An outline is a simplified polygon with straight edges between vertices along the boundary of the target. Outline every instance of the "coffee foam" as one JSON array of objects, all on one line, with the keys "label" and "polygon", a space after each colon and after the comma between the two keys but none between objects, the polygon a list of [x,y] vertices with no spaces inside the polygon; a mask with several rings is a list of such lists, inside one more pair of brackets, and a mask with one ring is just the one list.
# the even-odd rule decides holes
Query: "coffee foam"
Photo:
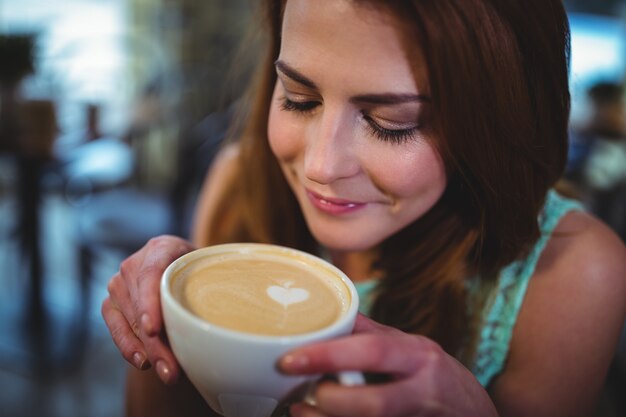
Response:
[{"label": "coffee foam", "polygon": [[245,254],[237,253],[227,253],[190,261],[174,278],[171,285],[172,293],[191,312],[210,323],[237,331],[266,335],[290,335],[310,332],[329,326],[347,312],[350,303],[350,294],[348,288],[334,272],[325,266],[320,266],[303,257],[292,256],[250,252]]}]

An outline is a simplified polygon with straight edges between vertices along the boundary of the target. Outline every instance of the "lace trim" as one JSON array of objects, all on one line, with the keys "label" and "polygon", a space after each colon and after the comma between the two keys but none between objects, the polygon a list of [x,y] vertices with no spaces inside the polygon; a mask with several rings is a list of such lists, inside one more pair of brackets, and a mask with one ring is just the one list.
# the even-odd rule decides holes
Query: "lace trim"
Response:
[{"label": "lace trim", "polygon": [[537,263],[553,231],[560,220],[569,211],[582,209],[582,205],[578,202],[560,197],[555,191],[549,191],[544,209],[539,218],[541,234],[540,238],[527,258],[523,260],[514,262],[503,269],[500,273],[497,284],[483,311],[482,327],[476,350],[475,360],[471,370],[482,385],[486,387],[494,377],[502,371],[509,351],[510,342],[514,326],[531,277],[534,272]]}]

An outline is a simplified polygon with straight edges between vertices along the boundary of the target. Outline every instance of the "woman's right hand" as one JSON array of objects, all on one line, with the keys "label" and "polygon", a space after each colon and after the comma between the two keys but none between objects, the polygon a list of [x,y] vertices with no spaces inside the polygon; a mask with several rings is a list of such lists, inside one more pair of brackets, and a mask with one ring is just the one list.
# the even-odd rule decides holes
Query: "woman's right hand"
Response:
[{"label": "woman's right hand", "polygon": [[175,382],[179,377],[181,370],[166,340],[161,311],[159,288],[162,273],[170,263],[182,255],[196,248],[186,240],[173,236],[160,236],[150,240],[146,245],[121,263],[120,269],[111,279],[108,285],[108,296],[102,303],[102,314],[114,341],[124,358],[131,364],[139,369],[148,369],[153,365],[161,381],[169,384]]}]

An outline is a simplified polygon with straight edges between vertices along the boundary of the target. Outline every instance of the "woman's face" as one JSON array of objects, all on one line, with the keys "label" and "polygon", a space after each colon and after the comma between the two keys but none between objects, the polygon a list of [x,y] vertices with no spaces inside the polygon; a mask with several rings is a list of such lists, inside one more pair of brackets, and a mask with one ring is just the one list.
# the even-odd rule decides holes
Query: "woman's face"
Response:
[{"label": "woman's face", "polygon": [[278,80],[275,87],[270,110],[268,133],[271,148],[299,202],[310,230],[321,244],[333,250],[368,250],[426,213],[439,199],[447,185],[443,162],[433,146],[434,134],[431,130],[427,73],[424,65],[414,62],[410,65],[397,30],[392,25],[399,22],[390,15],[372,7],[360,6],[349,0],[325,2],[323,6],[307,0],[288,0],[284,16],[281,49],[276,65]]}]

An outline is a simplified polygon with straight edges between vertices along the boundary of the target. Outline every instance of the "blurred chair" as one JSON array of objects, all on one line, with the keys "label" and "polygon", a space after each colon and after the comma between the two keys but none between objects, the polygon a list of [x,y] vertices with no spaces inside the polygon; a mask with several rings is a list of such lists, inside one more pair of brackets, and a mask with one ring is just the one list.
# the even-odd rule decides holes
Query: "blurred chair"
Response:
[{"label": "blurred chair", "polygon": [[45,188],[43,184],[43,178],[53,161],[53,145],[58,135],[56,104],[50,100],[29,100],[16,95],[9,99],[5,96],[0,105],[0,138],[4,155],[14,168],[14,183],[9,187],[14,191],[16,204],[15,218],[8,219],[13,230],[9,234],[17,241],[18,253],[18,269],[14,275],[25,284],[24,300],[17,300],[16,304],[25,308],[20,311],[20,319],[24,321],[24,332],[13,339],[25,339],[28,351],[32,351],[36,369],[43,369],[47,364],[48,356],[46,350],[49,340],[48,318],[44,302],[44,278],[43,249],[41,223],[41,205]]},{"label": "blurred chair", "polygon": [[52,152],[53,144],[58,134],[56,107],[52,101],[46,100],[23,100],[17,104],[16,130],[17,134],[17,148],[14,155],[16,160],[17,172],[17,190],[18,216],[16,229],[21,251],[21,257],[24,264],[28,266],[29,287],[28,314],[36,328],[43,326],[43,303],[42,296],[43,274],[40,221],[40,208],[43,190],[42,185],[42,178],[45,171],[53,159]]}]

